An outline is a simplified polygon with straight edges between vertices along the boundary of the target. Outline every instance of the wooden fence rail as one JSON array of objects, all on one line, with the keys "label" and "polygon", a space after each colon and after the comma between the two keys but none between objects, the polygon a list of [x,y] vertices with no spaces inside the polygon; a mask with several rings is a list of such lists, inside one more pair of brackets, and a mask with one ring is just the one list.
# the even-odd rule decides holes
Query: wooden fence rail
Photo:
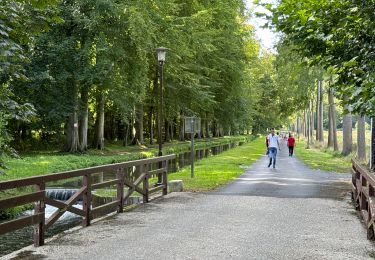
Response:
[{"label": "wooden fence rail", "polygon": [[352,198],[354,203],[357,210],[359,210],[364,220],[366,226],[368,239],[374,240],[375,238],[374,228],[375,216],[375,178],[374,174],[370,172],[367,168],[354,159],[352,159]]},{"label": "wooden fence rail", "polygon": [[[33,215],[19,218],[4,222],[0,224],[0,235],[17,230],[30,225],[34,226],[33,238],[35,246],[40,246],[44,244],[44,235],[46,230],[61,217],[67,211],[83,217],[82,226],[90,226],[91,220],[112,212],[123,212],[124,205],[128,198],[135,192],[140,193],[143,197],[143,203],[149,202],[149,195],[158,191],[162,191],[162,195],[166,195],[168,182],[167,178],[168,166],[168,162],[176,158],[176,154],[152,158],[100,166],[58,173],[39,176],[16,180],[0,182],[0,192],[6,190],[23,188],[29,186],[33,186],[35,190],[25,194],[0,200],[0,209],[7,209],[26,204],[31,203],[35,204]],[[54,181],[58,181],[82,177],[82,186],[66,201],[60,201],[48,197],[46,193],[46,183]],[[116,184],[117,195],[116,200],[96,207],[92,207],[92,190],[108,187]],[[92,174],[112,172],[116,172],[115,179],[92,184]],[[47,220],[45,217],[45,204],[58,208]],[[156,176],[163,181],[155,185],[150,186],[149,179]],[[78,200],[82,200],[82,210],[73,206]],[[139,167],[139,175],[134,171],[134,167]]]}]

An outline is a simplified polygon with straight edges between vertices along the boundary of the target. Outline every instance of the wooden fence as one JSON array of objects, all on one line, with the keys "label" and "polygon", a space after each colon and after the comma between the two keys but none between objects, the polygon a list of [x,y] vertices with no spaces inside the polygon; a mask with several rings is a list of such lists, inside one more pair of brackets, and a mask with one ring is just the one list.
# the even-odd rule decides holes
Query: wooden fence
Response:
[{"label": "wooden fence", "polygon": [[359,210],[364,220],[366,226],[368,239],[374,240],[375,238],[374,232],[375,212],[375,178],[374,174],[370,172],[367,168],[354,159],[352,159],[352,198],[354,203],[357,210]]},{"label": "wooden fence", "polygon": [[[44,244],[44,237],[45,231],[63,215],[67,211],[83,217],[82,226],[89,226],[91,220],[115,211],[119,213],[123,211],[125,201],[135,192],[140,193],[143,197],[143,203],[149,202],[149,195],[158,191],[162,191],[163,196],[167,194],[167,183],[168,161],[176,158],[176,154],[165,156],[100,166],[58,173],[27,178],[9,181],[0,182],[0,192],[6,190],[23,188],[30,186],[34,187],[32,191],[21,195],[0,200],[0,209],[7,209],[31,203],[35,203],[34,212],[32,216],[26,216],[4,222],[0,224],[0,235],[28,226],[34,225],[33,240],[35,246],[40,246]],[[55,200],[46,196],[46,184],[49,182],[65,180],[73,178],[82,178],[82,183],[81,188],[77,191],[66,201]],[[115,185],[117,188],[117,193],[116,200],[106,204],[92,208],[92,190],[108,187]],[[92,184],[92,174],[111,172],[116,171],[116,178],[98,183]],[[48,219],[45,219],[45,205],[47,204],[58,208]],[[163,181],[157,185],[150,185],[149,179],[154,176]],[[82,201],[82,210],[73,206],[80,198]],[[128,169],[134,169],[134,167],[139,167],[138,174]]]}]

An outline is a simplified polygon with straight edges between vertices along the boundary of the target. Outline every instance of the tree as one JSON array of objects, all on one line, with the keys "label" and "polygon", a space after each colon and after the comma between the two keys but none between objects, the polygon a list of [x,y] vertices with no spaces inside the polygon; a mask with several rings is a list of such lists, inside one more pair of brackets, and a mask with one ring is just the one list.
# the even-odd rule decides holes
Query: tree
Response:
[{"label": "tree", "polygon": [[366,152],[365,133],[365,118],[361,116],[357,116],[358,120],[357,121],[357,158],[362,161],[365,161],[366,159]]},{"label": "tree", "polygon": [[347,155],[351,153],[352,151],[352,115],[347,106],[345,109],[345,110],[349,111],[344,115],[343,122],[343,144],[342,153],[343,155]]},{"label": "tree", "polygon": [[[152,141],[155,131],[156,106],[158,82],[155,49],[161,45],[170,48],[165,65],[165,83],[163,108],[165,121],[164,137],[168,141],[182,133],[184,116],[198,116],[202,118],[206,136],[265,131],[269,127],[282,124],[288,120],[288,115],[307,104],[303,88],[296,87],[302,85],[307,77],[312,78],[305,66],[299,64],[294,67],[308,73],[295,74],[293,90],[298,92],[296,99],[290,95],[286,79],[282,85],[278,83],[282,76],[282,65],[278,67],[280,73],[274,69],[275,55],[262,50],[254,35],[254,28],[247,23],[247,15],[244,2],[239,0],[222,1],[142,0],[119,1],[113,0],[71,0],[57,2],[55,9],[43,9],[62,18],[48,21],[49,30],[41,30],[36,33],[22,52],[29,62],[22,61],[22,69],[18,70],[28,81],[14,80],[15,76],[4,85],[11,92],[12,98],[20,104],[33,104],[36,111],[33,120],[5,127],[14,133],[18,142],[23,138],[23,133],[38,132],[46,142],[65,143],[63,150],[70,152],[83,152],[90,146],[101,149],[105,146],[104,140],[124,140],[125,144],[135,129],[134,143],[143,143],[143,134]],[[29,140],[34,138],[28,133]]]},{"label": "tree", "polygon": [[329,109],[329,116],[328,114],[329,119],[329,123],[328,140],[328,147],[333,147],[334,149],[334,151],[338,151],[337,133],[336,116],[336,110],[334,100],[334,96],[333,94],[334,90],[333,90],[330,85],[328,89]]},{"label": "tree", "polygon": [[[264,4],[273,13],[269,18],[275,28],[287,35],[291,42],[295,44],[302,56],[308,57],[312,63],[319,64],[338,76],[333,86],[344,104],[351,105],[353,113],[368,114],[373,114],[375,106],[372,101],[374,95],[371,87],[374,83],[374,77],[371,76],[375,70],[372,55],[374,53],[375,39],[372,29],[375,24],[373,17],[373,11],[374,1],[355,1],[347,0],[339,1],[315,1],[282,0],[276,6]],[[346,100],[342,97],[351,97]]]},{"label": "tree", "polygon": [[324,141],[323,128],[323,86],[323,82],[322,80],[318,80],[317,97],[316,112],[317,118],[316,116],[317,128],[316,140],[322,142]]},{"label": "tree", "polygon": [[[16,1],[0,1],[0,47],[1,45],[0,54],[0,119],[1,123],[0,130],[1,134],[0,139],[0,154],[2,154],[5,146],[12,139],[6,127],[8,119],[20,120],[16,112],[14,115],[14,108],[20,109],[27,113],[32,114],[35,112],[33,106],[28,103],[24,104],[17,102],[16,98],[10,85],[14,82],[19,81],[26,81],[27,79],[24,74],[24,70],[29,61],[27,53],[32,47],[36,36],[43,32],[48,30],[50,22],[58,22],[59,18],[56,14],[54,7],[57,1],[53,0],[45,1],[31,1],[20,0]],[[31,108],[27,111],[25,111],[26,108]]]}]

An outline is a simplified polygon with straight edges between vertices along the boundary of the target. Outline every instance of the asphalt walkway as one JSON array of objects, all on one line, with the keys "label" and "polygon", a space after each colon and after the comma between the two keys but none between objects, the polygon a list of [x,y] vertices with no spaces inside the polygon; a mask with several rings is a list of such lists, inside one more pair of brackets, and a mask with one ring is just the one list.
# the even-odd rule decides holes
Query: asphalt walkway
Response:
[{"label": "asphalt walkway", "polygon": [[52,259],[269,259],[369,259],[375,254],[373,243],[367,240],[365,230],[349,199],[349,176],[308,169],[299,159],[288,157],[285,146],[283,152],[279,153],[276,169],[267,168],[267,159],[265,155],[250,167],[246,171],[240,178],[215,192],[203,193],[174,193],[141,206],[130,212],[116,215],[96,223],[89,227],[69,232],[47,242],[45,246],[38,248],[29,247],[6,258],[27,259],[47,258]]}]

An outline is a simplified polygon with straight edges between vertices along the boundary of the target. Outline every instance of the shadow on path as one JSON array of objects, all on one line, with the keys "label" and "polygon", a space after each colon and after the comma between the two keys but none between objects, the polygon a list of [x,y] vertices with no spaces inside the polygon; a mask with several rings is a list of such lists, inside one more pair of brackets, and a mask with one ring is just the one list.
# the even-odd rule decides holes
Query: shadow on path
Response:
[{"label": "shadow on path", "polygon": [[295,157],[289,157],[286,144],[282,141],[281,149],[278,153],[277,160],[276,169],[267,168],[269,158],[265,155],[246,170],[246,172],[237,179],[228,185],[218,190],[215,194],[230,195],[257,196],[285,198],[323,198],[342,199],[345,194],[350,190],[350,186],[351,174],[340,174],[321,171],[308,168],[302,161]]}]

